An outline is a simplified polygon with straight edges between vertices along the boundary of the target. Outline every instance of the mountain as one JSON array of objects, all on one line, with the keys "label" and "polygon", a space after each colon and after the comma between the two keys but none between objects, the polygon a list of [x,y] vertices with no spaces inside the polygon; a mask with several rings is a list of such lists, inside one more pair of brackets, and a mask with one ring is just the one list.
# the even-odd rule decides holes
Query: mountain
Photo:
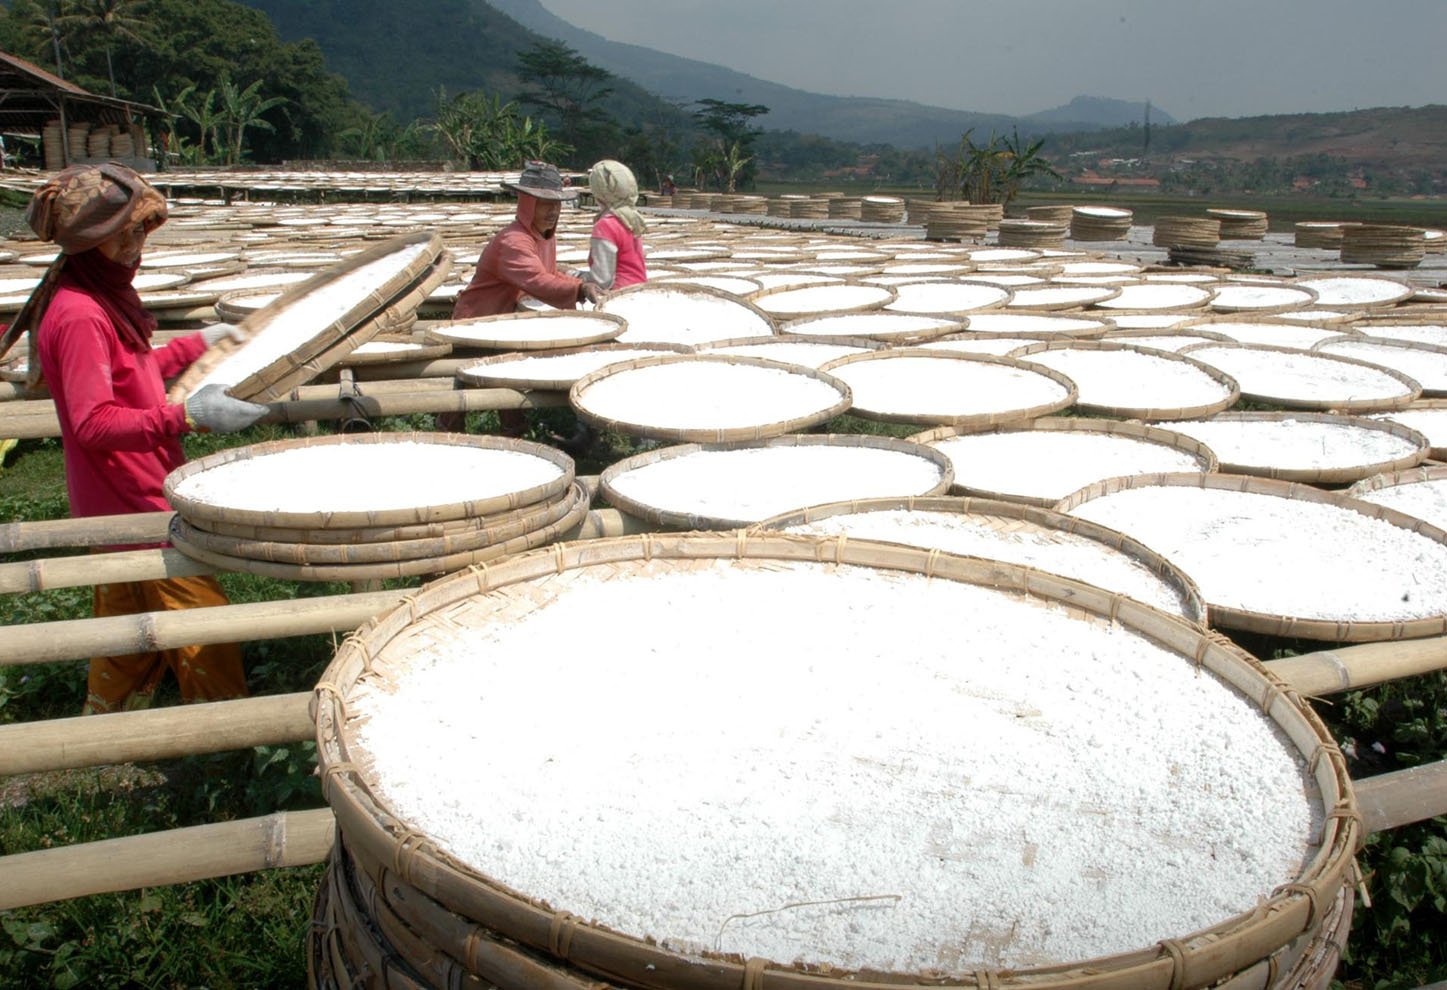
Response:
[{"label": "mountain", "polygon": [[[1145,117],[1145,103],[1081,95],[1076,97],[1065,105],[1026,116],[1022,120],[1049,127],[1052,131],[1088,131],[1142,124]],[[1150,121],[1153,126],[1163,126],[1178,123],[1173,117],[1153,104],[1150,108]]]}]

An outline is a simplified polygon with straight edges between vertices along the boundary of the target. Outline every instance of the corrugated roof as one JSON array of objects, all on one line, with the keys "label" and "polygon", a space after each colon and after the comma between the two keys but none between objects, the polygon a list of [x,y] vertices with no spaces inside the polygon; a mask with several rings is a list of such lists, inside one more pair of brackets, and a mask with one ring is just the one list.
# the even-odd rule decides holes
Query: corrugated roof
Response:
[{"label": "corrugated roof", "polygon": [[46,121],[55,118],[61,101],[65,102],[67,118],[78,122],[123,124],[135,117],[165,116],[164,111],[148,105],[92,93],[13,54],[0,51],[0,130],[38,133]]}]

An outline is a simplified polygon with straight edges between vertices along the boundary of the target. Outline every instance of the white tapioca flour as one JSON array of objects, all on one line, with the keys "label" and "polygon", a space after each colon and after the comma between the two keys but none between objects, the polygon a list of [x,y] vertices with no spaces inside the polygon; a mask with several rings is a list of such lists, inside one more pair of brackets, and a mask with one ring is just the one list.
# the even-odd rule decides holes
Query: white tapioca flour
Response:
[{"label": "white tapioca flour", "polygon": [[1399,511],[1447,531],[1447,478],[1427,481],[1406,483],[1362,493],[1355,496],[1365,501]]},{"label": "white tapioca flour", "polygon": [[1386,414],[1372,414],[1366,418],[1386,420],[1404,425],[1423,434],[1427,437],[1433,448],[1447,448],[1447,408],[1410,408]]},{"label": "white tapioca flour", "polygon": [[937,358],[920,356],[855,361],[828,368],[828,373],[845,381],[853,391],[855,408],[883,414],[953,417],[1038,407],[1064,402],[1069,392],[1062,384],[1031,370],[987,361],[961,360],[944,356]]},{"label": "white tapioca flour", "polygon": [[491,361],[470,366],[466,370],[501,380],[571,382],[610,365],[660,355],[666,352],[641,347],[604,350],[579,351],[569,354],[541,354],[535,355],[519,354],[502,361]]},{"label": "white tapioca flour", "polygon": [[964,513],[921,510],[876,510],[836,515],[788,528],[786,532],[820,536],[846,535],[854,539],[875,539],[1010,562],[1057,574],[1123,594],[1176,615],[1185,615],[1185,603],[1180,593],[1138,560],[1100,541],[1063,531],[1020,525],[1012,519],[1007,526],[997,525],[1001,517],[976,512]]},{"label": "white tapioca flour", "polygon": [[1102,350],[1062,348],[1016,355],[1021,360],[1055,369],[1073,380],[1079,390],[1079,402],[1105,407],[1128,408],[1191,408],[1222,401],[1230,394],[1227,386],[1213,378],[1204,370],[1187,362],[1131,350]]},{"label": "white tapioca flour", "polygon": [[1222,464],[1245,467],[1302,470],[1344,468],[1386,463],[1412,455],[1417,448],[1408,439],[1346,421],[1328,422],[1288,419],[1226,419],[1200,421],[1172,422],[1169,428],[1200,440],[1213,450]]},{"label": "white tapioca flour", "polygon": [[720,450],[703,450],[642,466],[618,475],[610,485],[619,495],[648,506],[673,512],[726,519],[749,524],[792,509],[850,499],[929,494],[937,489],[943,477],[940,468],[927,458],[908,452],[875,448],[826,445],[804,445]]},{"label": "white tapioca flour", "polygon": [[845,394],[837,385],[783,366],[772,367],[724,361],[686,358],[657,365],[621,370],[581,387],[575,401],[579,407],[597,416],[623,423],[679,429],[727,429],[770,424],[814,416],[843,401]]},{"label": "white tapioca flour", "polygon": [[930,444],[949,456],[956,472],[955,484],[978,491],[1032,498],[1058,500],[1083,487],[1108,477],[1175,471],[1195,471],[1203,469],[1203,462],[1189,453],[1160,443],[1112,434],[1065,430],[1025,430],[961,435]]},{"label": "white tapioca flour", "polygon": [[1294,401],[1353,401],[1371,399],[1391,401],[1412,393],[1408,386],[1388,372],[1359,363],[1314,353],[1272,350],[1213,344],[1190,350],[1186,356],[1218,368],[1237,380],[1244,394]]},{"label": "white tapioca flour", "polygon": [[294,448],[226,463],[191,475],[175,486],[178,497],[240,510],[307,513],[374,511],[469,502],[526,490],[555,481],[565,472],[556,463],[529,453],[446,444],[402,441],[385,443],[330,444]]},{"label": "white tapioca flour", "polygon": [[1437,392],[1447,391],[1447,353],[1428,351],[1422,349],[1387,345],[1369,340],[1353,339],[1341,339],[1327,342],[1318,347],[1318,352],[1360,360],[1394,369],[1417,381],[1426,390]]},{"label": "white tapioca flour", "polygon": [[1195,580],[1208,604],[1262,613],[1328,621],[1393,622],[1447,614],[1447,546],[1399,527],[1345,508],[1264,494],[1180,486],[1160,486],[1125,490],[1083,503],[1069,513],[1126,532],[1172,561]]},{"label": "white tapioca flour", "polygon": [[[515,890],[610,928],[679,949],[905,973],[974,971],[1061,962],[1138,949],[1227,919],[1298,876],[1321,816],[1301,758],[1253,705],[1183,659],[1118,626],[1082,620],[1059,607],[947,580],[861,569],[769,562],[761,566],[717,565],[691,573],[550,579],[530,587],[529,597],[551,601],[508,624],[488,625],[455,608],[446,641],[426,632],[405,643],[409,669],[358,685],[347,702],[367,779],[390,811],[464,863]],[[607,629],[623,614],[649,617],[623,637],[578,650],[578,629]]]},{"label": "white tapioca flour", "polygon": [[704,292],[690,292],[661,286],[611,296],[601,307],[601,311],[623,317],[629,326],[617,339],[626,343],[656,342],[693,344],[736,338],[770,335],[775,331],[768,319],[738,301]]}]

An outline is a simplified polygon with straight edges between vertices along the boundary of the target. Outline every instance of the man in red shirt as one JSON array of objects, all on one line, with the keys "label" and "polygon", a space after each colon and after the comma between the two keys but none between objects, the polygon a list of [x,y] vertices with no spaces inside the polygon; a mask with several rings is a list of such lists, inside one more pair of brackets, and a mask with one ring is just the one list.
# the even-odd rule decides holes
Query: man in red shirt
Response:
[{"label": "man in red shirt", "polygon": [[[6,343],[31,330],[32,375],[42,376],[55,400],[64,450],[67,488],[73,517],[169,510],[161,492],[165,476],[184,461],[179,435],[190,430],[234,431],[248,427],[266,412],[266,407],[230,398],[219,385],[203,389],[182,405],[166,403],[164,379],[178,374],[234,327],[222,323],[153,350],[150,339],[157,322],[143,307],[132,283],[147,235],[166,220],[165,199],[131,169],[113,164],[69,167],[36,192],[25,217],[40,238],[56,242],[62,251],[6,335]],[[145,708],[167,669],[174,671],[184,700],[206,700],[244,696],[247,692],[239,647],[231,644],[92,659],[88,676],[86,713]],[[213,577],[195,577],[96,586],[94,600],[95,616],[223,604],[228,600]]]},{"label": "man in red shirt", "polygon": [[[517,184],[504,183],[505,187],[519,193],[515,220],[495,236],[482,252],[472,281],[454,303],[453,320],[515,312],[524,293],[557,309],[574,309],[581,302],[596,303],[601,296],[596,285],[557,270],[555,233],[563,201],[575,199],[578,191],[565,186],[558,168],[550,163],[528,161]],[[500,410],[499,415],[502,431],[506,436],[521,437],[528,427],[524,410]],[[463,417],[459,414],[438,418],[440,429],[461,430]]]}]

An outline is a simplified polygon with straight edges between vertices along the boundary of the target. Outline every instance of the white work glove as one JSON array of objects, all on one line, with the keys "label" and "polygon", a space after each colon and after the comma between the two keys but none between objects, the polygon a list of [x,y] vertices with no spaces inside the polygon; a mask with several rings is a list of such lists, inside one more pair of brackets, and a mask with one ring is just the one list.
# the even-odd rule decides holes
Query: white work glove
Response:
[{"label": "white work glove", "polygon": [[245,341],[245,337],[238,326],[228,323],[217,323],[205,327],[200,331],[207,346],[213,346],[222,340],[227,339],[240,343]]},{"label": "white work glove", "polygon": [[236,399],[225,394],[225,386],[218,384],[204,386],[185,401],[186,420],[196,431],[227,433],[238,432],[254,424],[269,411],[267,406]]}]

